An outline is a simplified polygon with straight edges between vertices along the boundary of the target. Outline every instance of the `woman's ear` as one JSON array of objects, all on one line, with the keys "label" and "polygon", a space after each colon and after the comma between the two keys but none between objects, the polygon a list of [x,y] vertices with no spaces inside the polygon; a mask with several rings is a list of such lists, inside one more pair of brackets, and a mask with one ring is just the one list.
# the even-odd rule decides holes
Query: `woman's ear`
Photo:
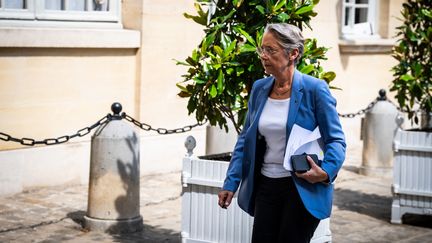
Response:
[{"label": "woman's ear", "polygon": [[299,51],[296,47],[296,49],[294,49],[291,51],[290,60],[290,61],[294,61],[298,56],[299,55]]}]

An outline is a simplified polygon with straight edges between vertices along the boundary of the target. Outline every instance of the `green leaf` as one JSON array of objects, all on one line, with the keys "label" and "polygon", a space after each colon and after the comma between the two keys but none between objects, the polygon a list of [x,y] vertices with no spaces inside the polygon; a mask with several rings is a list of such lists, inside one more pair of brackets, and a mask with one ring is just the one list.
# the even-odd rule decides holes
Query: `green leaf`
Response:
[{"label": "green leaf", "polygon": [[196,49],[195,48],[192,52],[192,54],[191,58],[196,62],[198,62],[198,54]]},{"label": "green leaf", "polygon": [[183,86],[178,83],[176,83],[176,85],[181,91],[188,92],[188,90]]},{"label": "green leaf", "polygon": [[289,15],[283,12],[277,15],[278,19],[282,22],[286,22],[289,18]]},{"label": "green leaf", "polygon": [[218,46],[216,45],[213,47],[216,53],[221,57],[223,57],[223,55],[224,51]]},{"label": "green leaf", "polygon": [[240,51],[243,52],[254,52],[256,51],[256,47],[253,46],[249,44],[244,44],[246,45],[242,45]]},{"label": "green leaf", "polygon": [[237,8],[239,8],[242,4],[244,0],[233,0],[233,5]]},{"label": "green leaf", "polygon": [[172,60],[176,61],[176,65],[191,66],[190,64],[182,61],[179,61],[174,59]]},{"label": "green leaf", "polygon": [[244,68],[242,67],[238,67],[237,66],[236,71],[237,76],[239,76],[244,73]]},{"label": "green leaf", "polygon": [[403,75],[399,78],[405,81],[415,80],[414,79],[414,77],[409,74],[405,74]]},{"label": "green leaf", "polygon": [[192,66],[195,66],[197,64],[191,57],[187,57],[187,59],[185,61]]},{"label": "green leaf", "polygon": [[320,77],[323,79],[330,82],[331,81],[335,79],[336,75],[334,72],[330,71],[331,72],[326,72]]},{"label": "green leaf", "polygon": [[219,70],[219,73],[217,81],[217,88],[218,94],[221,94],[223,91],[225,87],[224,86],[224,75],[222,71],[223,70]]},{"label": "green leaf", "polygon": [[220,36],[221,40],[222,46],[225,50],[227,47],[231,42],[230,38],[229,37],[229,36],[222,32],[221,33],[221,38]]},{"label": "green leaf", "polygon": [[220,69],[222,65],[219,63],[214,64],[212,65],[215,70],[216,70]]},{"label": "green leaf", "polygon": [[228,75],[231,75],[234,71],[234,69],[232,68],[228,68],[226,71]]},{"label": "green leaf", "polygon": [[277,11],[281,8],[286,4],[286,0],[278,0],[277,4],[276,2],[274,9],[273,7],[273,11]]},{"label": "green leaf", "polygon": [[256,47],[256,44],[253,38],[246,32],[241,28],[239,27],[234,27],[234,30],[244,36],[252,45]]},{"label": "green leaf", "polygon": [[340,90],[342,91],[342,89],[338,87],[329,85],[330,90],[331,89]]},{"label": "green leaf", "polygon": [[224,51],[224,55],[227,56],[228,54],[232,54],[230,53],[235,49],[237,42],[235,39],[233,42],[231,42],[229,46]]},{"label": "green leaf", "polygon": [[259,5],[258,4],[255,8],[263,15],[265,15],[265,8],[263,6]]},{"label": "green leaf", "polygon": [[315,65],[310,64],[312,65],[308,65],[304,67],[300,70],[299,71],[305,74],[308,74],[313,71],[315,67],[313,66]]},{"label": "green leaf", "polygon": [[312,10],[314,7],[314,5],[307,5],[305,6],[304,6],[298,9],[298,11],[297,9],[295,13],[299,15],[312,11]]},{"label": "green leaf", "polygon": [[206,82],[207,81],[197,78],[193,78],[194,81],[198,84],[205,84]]},{"label": "green leaf", "polygon": [[432,19],[432,15],[431,11],[430,11],[426,9],[422,9],[421,11],[423,15],[424,15],[430,19]]},{"label": "green leaf", "polygon": [[203,70],[206,75],[208,75],[210,69],[210,65],[206,62],[204,62],[203,65]]},{"label": "green leaf", "polygon": [[236,11],[235,9],[232,9],[229,14],[223,17],[221,22],[224,23],[229,19],[232,18],[232,17]]},{"label": "green leaf", "polygon": [[206,37],[205,38],[202,43],[201,52],[203,53],[207,52],[208,47],[214,42],[216,36],[215,33],[213,33],[211,34]]},{"label": "green leaf", "polygon": [[210,91],[210,95],[213,99],[214,98],[217,96],[217,88],[213,85],[211,85]]},{"label": "green leaf", "polygon": [[206,16],[205,18],[203,17],[190,15],[186,13],[183,14],[186,18],[191,19],[195,22],[201,25],[202,25],[206,26],[207,24],[207,20]]}]

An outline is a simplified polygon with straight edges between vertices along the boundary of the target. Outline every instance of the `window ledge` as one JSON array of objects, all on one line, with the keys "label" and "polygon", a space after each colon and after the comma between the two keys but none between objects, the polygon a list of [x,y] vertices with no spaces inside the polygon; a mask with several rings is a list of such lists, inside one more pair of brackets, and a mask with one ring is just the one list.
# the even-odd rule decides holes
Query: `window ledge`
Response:
[{"label": "window ledge", "polygon": [[366,54],[371,53],[384,54],[388,54],[392,52],[392,48],[396,45],[396,39],[367,39],[369,40],[363,39],[344,39],[339,41],[339,49],[341,53],[348,54],[352,53],[355,54]]},{"label": "window ledge", "polygon": [[140,48],[140,32],[135,30],[115,29],[69,29],[47,28],[28,28],[2,27],[0,30],[0,47],[24,47],[47,48]]}]

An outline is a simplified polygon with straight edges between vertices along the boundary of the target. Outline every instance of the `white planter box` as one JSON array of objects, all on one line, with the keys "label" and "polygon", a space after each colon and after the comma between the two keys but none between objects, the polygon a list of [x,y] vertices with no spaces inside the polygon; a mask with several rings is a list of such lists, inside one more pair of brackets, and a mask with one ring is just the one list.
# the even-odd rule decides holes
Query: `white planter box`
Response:
[{"label": "white planter box", "polygon": [[[183,186],[182,197],[182,230],[181,235],[183,243],[190,242],[227,242],[238,243],[251,241],[253,218],[239,208],[237,201],[237,193],[234,197],[233,201],[228,209],[221,209],[218,205],[218,193],[223,183],[229,163],[225,161],[206,160],[188,157],[183,159],[182,182]],[[316,231],[311,242],[315,243],[322,242],[331,242],[330,222],[328,218],[321,221]]]},{"label": "white planter box", "polygon": [[393,194],[393,198],[391,218],[391,223],[402,223],[401,217],[406,213],[421,214],[432,215],[432,132],[403,131],[399,129],[396,134],[394,142],[394,163],[393,184],[392,188]]}]

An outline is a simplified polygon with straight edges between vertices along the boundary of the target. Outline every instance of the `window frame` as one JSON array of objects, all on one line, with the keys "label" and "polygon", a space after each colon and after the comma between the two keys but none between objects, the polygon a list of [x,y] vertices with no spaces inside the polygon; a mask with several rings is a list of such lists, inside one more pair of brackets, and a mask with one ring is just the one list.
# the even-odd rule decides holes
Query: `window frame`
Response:
[{"label": "window frame", "polygon": [[[82,24],[90,26],[96,25],[97,26],[105,25],[109,27],[117,28],[121,28],[121,4],[120,0],[107,0],[109,5],[109,11],[95,11],[57,10],[53,10],[45,9],[45,0],[26,0],[27,9],[19,10],[21,9],[10,9],[0,8],[0,26],[21,26],[25,27],[44,26],[74,27],[81,26],[78,24]],[[91,7],[90,0],[87,1],[87,9]],[[0,0],[3,2],[6,0]]]},{"label": "window frame", "polygon": [[[349,0],[349,2],[342,0],[342,10],[341,27],[341,31],[342,37],[350,39],[354,38],[375,37],[379,37],[377,27],[378,29],[377,19],[378,21],[377,11],[379,8],[378,3],[380,2],[376,0],[370,0],[365,4],[361,4],[355,3],[355,0]],[[355,14],[355,8],[359,8],[359,7],[363,8],[367,8],[367,21],[364,23],[354,24]],[[347,13],[346,9],[348,6],[351,10],[349,14],[350,14],[348,21],[349,21],[348,25],[345,25],[345,20]],[[370,34],[364,32],[364,28],[370,28]]]},{"label": "window frame", "polygon": [[7,9],[3,7],[5,3],[6,0],[0,0],[0,20],[3,19],[17,19],[30,20],[35,19],[34,5],[34,1],[29,0],[31,1],[26,0],[27,9]]}]

